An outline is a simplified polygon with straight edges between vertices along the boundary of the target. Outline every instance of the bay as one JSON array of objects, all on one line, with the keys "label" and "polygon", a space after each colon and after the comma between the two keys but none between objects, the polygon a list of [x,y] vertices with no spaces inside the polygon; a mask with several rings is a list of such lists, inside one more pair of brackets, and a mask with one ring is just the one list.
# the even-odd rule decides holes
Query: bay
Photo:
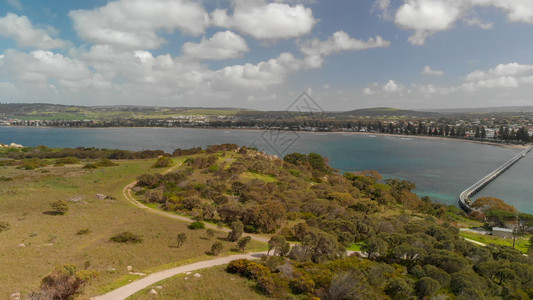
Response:
[{"label": "bay", "polygon": [[[170,153],[177,148],[205,147],[212,144],[233,143],[245,146],[255,146],[267,153],[281,155],[293,152],[307,153],[312,152],[318,153],[328,158],[332,166],[341,172],[369,170],[376,170],[386,178],[400,178],[415,182],[417,187],[415,191],[422,196],[428,196],[433,200],[448,204],[456,204],[460,192],[517,154],[520,150],[490,145],[443,139],[409,138],[394,136],[341,133],[302,133],[286,132],[282,133],[246,130],[191,129],[177,128],[113,128],[85,129],[30,127],[0,127],[0,143],[15,143],[27,146],[45,145],[49,147],[91,147],[133,150],[160,149]],[[490,196],[501,198],[521,211],[533,213],[533,187],[530,182],[533,175],[533,154],[529,154],[504,174],[485,188],[475,197]]]}]

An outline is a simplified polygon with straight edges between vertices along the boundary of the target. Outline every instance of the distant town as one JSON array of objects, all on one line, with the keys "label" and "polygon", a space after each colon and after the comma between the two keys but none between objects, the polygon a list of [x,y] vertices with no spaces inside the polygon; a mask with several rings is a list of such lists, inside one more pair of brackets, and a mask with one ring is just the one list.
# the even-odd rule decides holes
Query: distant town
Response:
[{"label": "distant town", "polygon": [[533,122],[533,108],[514,108],[487,110],[481,112],[469,111],[433,111],[429,112],[383,108],[364,109],[345,112],[327,112],[259,111],[240,109],[186,108],[171,108],[126,106],[90,107],[43,104],[0,104],[0,126],[17,126],[91,128],[114,127],[167,127],[245,129],[320,132],[358,132],[407,135],[417,135],[456,138],[505,143],[528,143],[532,142]]}]

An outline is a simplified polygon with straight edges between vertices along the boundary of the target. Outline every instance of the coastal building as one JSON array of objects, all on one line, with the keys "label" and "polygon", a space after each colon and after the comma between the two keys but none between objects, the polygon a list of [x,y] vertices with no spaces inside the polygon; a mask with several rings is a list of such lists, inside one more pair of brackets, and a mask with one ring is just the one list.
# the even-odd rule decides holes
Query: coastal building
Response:
[{"label": "coastal building", "polygon": [[494,227],[493,226],[492,231],[493,236],[501,237],[502,238],[512,238],[513,236],[513,231],[512,229],[504,228]]}]

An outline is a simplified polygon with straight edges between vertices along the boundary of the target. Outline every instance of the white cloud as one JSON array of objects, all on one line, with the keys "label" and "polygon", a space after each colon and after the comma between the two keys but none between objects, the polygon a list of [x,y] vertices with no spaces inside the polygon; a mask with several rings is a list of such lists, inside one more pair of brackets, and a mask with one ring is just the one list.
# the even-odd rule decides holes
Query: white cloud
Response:
[{"label": "white cloud", "polygon": [[359,40],[352,38],[342,30],[334,33],[331,37],[324,41],[315,38],[315,39],[310,40],[299,43],[300,51],[306,55],[305,61],[307,66],[310,68],[320,68],[324,61],[324,57],[336,53],[343,51],[353,51],[364,50],[373,48],[388,47],[391,43],[378,36],[375,38],[369,38],[367,41]]},{"label": "white cloud", "polygon": [[529,0],[469,0],[474,5],[487,6],[491,6],[505,10],[507,12],[509,20],[515,22],[522,22],[526,23],[533,24],[533,1]]},{"label": "white cloud", "polygon": [[186,42],[182,48],[182,52],[188,57],[206,60],[220,60],[239,57],[244,53],[249,51],[246,41],[238,35],[230,31],[216,33],[212,38],[208,39],[203,38],[200,43]]},{"label": "white cloud", "polygon": [[157,34],[161,29],[170,32],[179,30],[187,34],[194,35],[202,34],[208,25],[209,21],[208,15],[201,4],[186,0],[120,0],[115,2],[110,2],[105,6],[96,8],[92,10],[80,10],[70,11],[69,15],[73,21],[75,29],[80,37],[95,44],[111,45],[129,49],[152,49],[157,48],[166,41]]},{"label": "white cloud", "polygon": [[389,80],[382,88],[384,92],[392,93],[401,92],[405,90],[405,87],[402,85],[397,83],[393,80]]},{"label": "white cloud", "polygon": [[366,41],[359,40],[352,38],[346,33],[343,31],[338,31],[325,41],[321,41],[315,38],[300,45],[300,50],[305,54],[309,56],[328,56],[334,53],[345,51],[353,51],[384,47],[390,46],[390,42],[385,40],[379,36],[375,38],[370,38]]},{"label": "white cloud", "polygon": [[457,1],[429,0],[408,0],[396,11],[395,20],[396,24],[403,28],[415,30],[415,33],[408,40],[415,45],[423,45],[426,38],[436,32],[446,30],[452,27],[455,21],[463,14],[461,2]]},{"label": "white cloud", "polygon": [[[398,7],[395,13],[394,18],[395,23],[400,27],[409,30],[414,30],[414,34],[407,39],[414,45],[424,45],[426,38],[438,32],[448,30],[453,27],[458,20],[464,19],[466,24],[486,29],[492,28],[493,24],[482,21],[476,18],[467,17],[473,15],[477,7],[493,7],[502,10],[507,13],[508,19],[513,22],[520,22],[533,24],[533,1],[529,0],[404,0],[403,4]],[[375,0],[374,9],[380,9],[384,15],[390,15],[391,7],[389,1],[385,0]]]},{"label": "white cloud", "polygon": [[468,26],[477,26],[483,29],[492,29],[494,24],[492,23],[486,23],[474,17],[475,18],[468,18],[464,20]]},{"label": "white cloud", "polygon": [[255,64],[249,64],[229,66],[215,72],[213,78],[217,88],[223,89],[227,85],[245,88],[263,89],[269,86],[283,83],[287,76],[292,73],[308,68],[304,60],[297,59],[291,53],[282,53],[279,57]]},{"label": "white cloud", "polygon": [[485,88],[518,88],[521,83],[531,83],[530,79],[532,76],[523,76],[533,71],[533,65],[527,65],[521,64],[514,62],[516,63],[500,64],[493,68],[492,68],[487,71],[483,71],[477,70],[470,73],[465,77],[466,82],[461,86],[468,91],[473,91]]},{"label": "white cloud", "polygon": [[22,10],[23,8],[23,7],[20,1],[18,0],[7,0],[7,3],[14,8],[18,10]]},{"label": "white cloud", "polygon": [[35,28],[26,16],[19,16],[9,12],[5,17],[0,17],[0,36],[14,39],[19,47],[27,47],[43,49],[64,48],[67,44],[67,42],[59,39],[53,39],[46,30],[39,28]]},{"label": "white cloud", "polygon": [[392,13],[390,5],[392,1],[388,0],[375,0],[375,1],[372,7],[372,11],[381,11],[381,13],[380,17],[381,17],[386,20],[392,20]]},{"label": "white cloud", "polygon": [[439,70],[434,70],[429,66],[425,66],[422,72],[421,73],[425,75],[431,75],[440,76],[444,75],[444,72]]},{"label": "white cloud", "polygon": [[262,39],[269,40],[295,38],[309,34],[316,23],[311,9],[307,8],[300,4],[292,6],[284,3],[267,3],[263,0],[233,0],[234,9],[232,15],[228,15],[227,10],[218,9],[211,13],[211,22],[214,26],[228,28],[234,28],[245,34],[249,35],[257,39]]}]

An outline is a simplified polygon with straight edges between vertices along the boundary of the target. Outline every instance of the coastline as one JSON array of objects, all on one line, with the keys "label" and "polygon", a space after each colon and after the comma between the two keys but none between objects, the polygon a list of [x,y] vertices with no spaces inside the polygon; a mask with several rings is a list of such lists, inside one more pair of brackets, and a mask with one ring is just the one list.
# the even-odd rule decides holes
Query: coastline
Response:
[{"label": "coastline", "polygon": [[[372,136],[380,136],[398,138],[426,139],[429,140],[440,140],[445,141],[474,143],[488,145],[501,147],[509,149],[522,150],[528,148],[527,144],[522,145],[509,143],[500,143],[488,141],[484,141],[438,136],[411,135],[383,133],[364,132],[344,131],[294,131],[294,132],[306,134],[316,134],[320,135],[333,134],[343,134],[348,135],[350,134]],[[39,127],[33,126],[1,126],[5,128],[34,128],[51,129],[49,128],[58,129],[89,129],[93,130],[118,129],[133,129],[137,128],[150,129],[154,128],[163,129],[170,129],[211,130],[223,130],[252,131],[266,131],[270,129],[239,128],[234,128],[230,127],[226,128],[196,127],[127,127],[123,126],[119,127],[53,127],[43,126]],[[285,130],[289,132],[294,130]]]}]

